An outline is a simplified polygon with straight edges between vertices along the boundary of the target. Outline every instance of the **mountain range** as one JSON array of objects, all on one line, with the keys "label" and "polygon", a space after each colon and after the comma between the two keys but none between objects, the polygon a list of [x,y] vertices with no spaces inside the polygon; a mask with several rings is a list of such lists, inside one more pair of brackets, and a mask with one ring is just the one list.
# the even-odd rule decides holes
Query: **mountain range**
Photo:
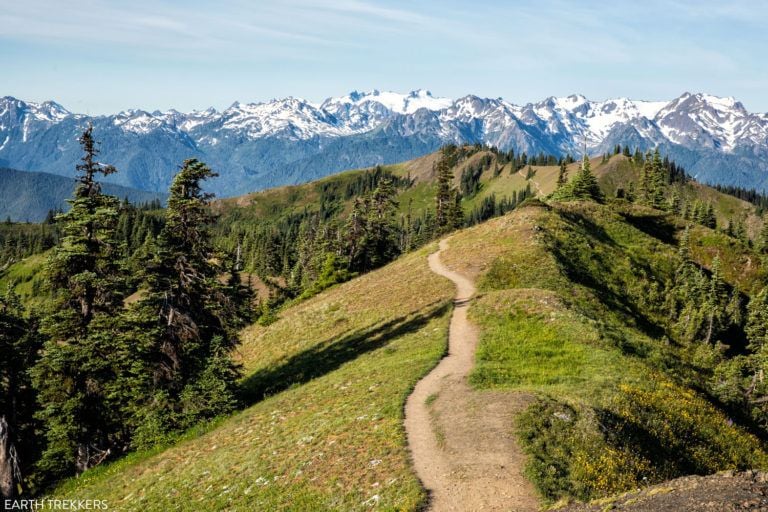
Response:
[{"label": "mountain range", "polygon": [[610,151],[617,143],[644,150],[658,147],[701,181],[768,189],[768,114],[750,113],[738,100],[699,93],[686,93],[670,101],[641,101],[622,98],[593,102],[581,95],[548,98],[540,102],[516,105],[507,101],[469,95],[456,99],[434,97],[429,91],[418,90],[405,94],[372,90],[328,99],[319,104],[291,97],[260,103],[234,103],[222,112],[212,108],[194,112],[129,110],[112,115],[89,116],[73,113],[53,101],[34,103],[10,97],[0,98],[0,166],[71,176],[80,154],[77,138],[88,122],[93,123],[104,161],[116,165],[120,172],[109,177],[109,181],[147,191],[164,192],[180,163],[187,158],[200,158],[221,174],[210,185],[211,192],[228,196],[280,185],[304,182],[344,169],[390,163],[426,154],[446,143],[481,143],[516,152],[581,155],[585,148],[592,155]]}]

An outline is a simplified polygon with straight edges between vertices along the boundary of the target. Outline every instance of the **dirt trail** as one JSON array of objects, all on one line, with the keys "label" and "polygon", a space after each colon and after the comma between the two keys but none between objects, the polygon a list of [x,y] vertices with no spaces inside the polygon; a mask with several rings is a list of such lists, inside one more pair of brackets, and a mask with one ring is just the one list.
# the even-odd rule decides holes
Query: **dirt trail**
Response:
[{"label": "dirt trail", "polygon": [[524,178],[533,183],[537,191],[540,196],[544,196],[545,195],[542,190],[538,182],[532,179],[528,180],[526,177],[526,173],[524,173],[522,168],[518,170],[518,174]]},{"label": "dirt trail", "polygon": [[435,511],[538,511],[538,502],[533,486],[521,475],[525,460],[513,434],[513,416],[527,405],[528,401],[524,395],[518,393],[474,391],[468,385],[467,378],[473,366],[478,337],[477,329],[467,320],[468,305],[476,290],[471,280],[445,267],[440,260],[440,252],[447,248],[447,240],[442,240],[439,251],[429,256],[429,264],[432,271],[453,281],[457,287],[455,306],[450,325],[448,354],[437,367],[419,382],[406,402],[405,425],[409,445],[417,474],[430,494],[429,509]]}]

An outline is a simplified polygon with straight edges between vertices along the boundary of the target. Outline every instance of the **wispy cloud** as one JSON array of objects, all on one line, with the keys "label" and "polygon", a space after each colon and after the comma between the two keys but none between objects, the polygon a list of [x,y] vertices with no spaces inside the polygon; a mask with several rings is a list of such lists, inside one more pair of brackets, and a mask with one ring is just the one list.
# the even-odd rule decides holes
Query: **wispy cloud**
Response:
[{"label": "wispy cloud", "polygon": [[360,0],[345,0],[333,3],[308,0],[284,1],[270,4],[227,0],[196,8],[185,3],[140,0],[130,3],[102,0],[90,0],[74,3],[52,0],[27,0],[23,2],[10,2],[0,10],[0,37],[36,41],[66,41],[74,43],[96,43],[148,46],[168,50],[214,48],[224,46],[237,47],[245,43],[278,44],[302,43],[326,45],[349,45],[348,36],[376,26],[383,32],[404,25],[430,28],[430,18],[412,10],[388,7]]},{"label": "wispy cloud", "polygon": [[753,0],[644,0],[643,5],[625,0],[477,0],[471,3],[461,0],[219,0],[0,0],[0,61],[7,72],[0,75],[0,93],[31,89],[31,74],[35,72],[34,87],[53,91],[42,96],[67,98],[58,92],[64,79],[78,95],[81,89],[76,69],[94,63],[102,67],[112,95],[121,95],[126,103],[146,103],[131,98],[164,96],[175,102],[180,93],[174,79],[194,75],[200,89],[185,84],[191,107],[204,107],[213,93],[219,102],[293,94],[322,99],[321,95],[342,93],[353,88],[432,88],[436,93],[456,96],[471,92],[491,96],[502,96],[517,102],[539,99],[542,95],[581,92],[597,99],[610,95],[669,97],[681,93],[680,87],[726,92],[738,96],[742,90],[768,108],[757,86],[768,79],[760,63],[768,45],[762,29],[768,21],[768,2]]}]

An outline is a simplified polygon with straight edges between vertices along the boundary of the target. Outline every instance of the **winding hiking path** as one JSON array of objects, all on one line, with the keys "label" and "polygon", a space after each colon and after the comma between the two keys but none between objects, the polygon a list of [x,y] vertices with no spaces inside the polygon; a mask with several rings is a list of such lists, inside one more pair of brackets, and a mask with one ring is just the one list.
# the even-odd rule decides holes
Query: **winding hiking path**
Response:
[{"label": "winding hiking path", "polygon": [[474,391],[466,381],[473,366],[478,333],[467,317],[468,305],[476,290],[471,280],[445,267],[440,259],[440,253],[448,247],[448,239],[440,241],[440,250],[428,256],[431,271],[452,280],[457,286],[454,311],[450,322],[448,355],[426,376],[417,384],[405,406],[405,428],[416,472],[430,495],[429,509],[433,511],[538,511],[538,502],[533,486],[521,475],[525,460],[512,431],[514,414],[522,410],[528,403],[522,395],[508,392]]},{"label": "winding hiking path", "polygon": [[523,173],[523,169],[522,168],[518,170],[518,174],[524,178],[528,181],[532,182],[534,185],[537,191],[540,196],[544,196],[545,195],[538,182],[534,180],[532,179],[534,178],[527,179],[525,173]]}]

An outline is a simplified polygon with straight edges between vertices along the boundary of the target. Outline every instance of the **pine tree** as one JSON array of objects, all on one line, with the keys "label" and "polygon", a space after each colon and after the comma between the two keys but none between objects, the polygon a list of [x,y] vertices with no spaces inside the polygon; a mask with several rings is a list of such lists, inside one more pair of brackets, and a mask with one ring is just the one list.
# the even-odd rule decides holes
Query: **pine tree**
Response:
[{"label": "pine tree", "polygon": [[644,204],[652,204],[653,188],[653,169],[650,151],[648,151],[645,158],[641,169],[639,185],[639,194],[640,202]]},{"label": "pine tree", "polygon": [[[398,253],[398,228],[396,220],[396,214],[398,206],[395,189],[391,180],[385,178],[374,191],[371,196],[366,233],[363,244],[367,255],[367,270],[380,266],[394,259]],[[450,207],[447,214],[450,219]]]},{"label": "pine tree", "polygon": [[445,233],[455,227],[457,210],[456,209],[456,202],[457,192],[452,184],[453,179],[453,175],[447,158],[443,157],[436,164],[437,183],[435,223],[438,235]]},{"label": "pine tree", "polygon": [[367,237],[368,223],[369,198],[365,196],[355,198],[352,209],[346,223],[347,242],[346,255],[352,269],[363,268],[365,264],[364,259],[364,242]]},{"label": "pine tree", "polygon": [[560,164],[558,175],[556,183],[556,188],[560,188],[567,183],[567,167],[564,159]]},{"label": "pine tree", "polygon": [[648,187],[649,196],[648,199],[649,204],[655,208],[664,208],[664,193],[667,183],[666,171],[662,164],[662,162],[658,148],[654,152],[652,158],[648,158],[646,165],[650,159],[650,173]]},{"label": "pine tree", "polygon": [[679,243],[678,254],[685,264],[690,262],[690,226],[686,225],[682,235]]},{"label": "pine tree", "polygon": [[209,209],[211,195],[202,192],[201,182],[217,175],[201,162],[193,159],[186,161],[172,182],[166,212],[166,223],[158,238],[152,258],[147,262],[145,274],[147,293],[131,311],[134,329],[131,335],[139,339],[144,357],[143,384],[147,399],[136,413],[136,445],[148,445],[162,439],[165,433],[185,428],[202,419],[207,419],[231,411],[236,405],[235,393],[238,370],[231,358],[231,352],[239,342],[236,332],[235,308],[225,286],[219,282],[218,275],[222,270],[217,264],[209,228],[215,220]]},{"label": "pine tree", "polygon": [[705,345],[711,343],[714,334],[719,323],[722,319],[724,299],[725,299],[725,284],[722,277],[721,270],[721,265],[719,256],[715,256],[712,264],[710,280],[709,281],[708,292],[705,297],[704,308],[708,319],[704,341]]},{"label": "pine tree", "polygon": [[762,383],[764,379],[764,370],[768,362],[768,287],[763,289],[751,299],[747,307],[747,319],[745,330],[749,343],[748,347],[752,353],[753,382],[751,387],[754,389],[758,382]]},{"label": "pine tree", "polygon": [[674,189],[671,194],[667,203],[666,209],[677,215],[681,215],[681,199],[676,189]]},{"label": "pine tree", "polygon": [[765,371],[768,366],[768,288],[764,288],[751,299],[747,307],[747,318],[745,327],[750,353],[746,358],[746,365],[751,376],[749,383],[743,386],[742,394],[751,401],[753,417],[765,418],[765,398],[768,393],[768,383],[765,378]]},{"label": "pine tree", "polygon": [[61,476],[75,471],[81,472],[100,462],[125,443],[126,432],[120,413],[121,405],[115,402],[114,388],[120,386],[121,367],[131,350],[114,342],[121,330],[117,321],[125,292],[124,275],[119,264],[120,249],[116,234],[119,201],[114,197],[102,194],[97,175],[110,175],[116,169],[96,162],[98,151],[89,126],[80,139],[85,155],[78,166],[78,182],[69,211],[56,217],[63,235],[48,262],[46,271],[48,286],[53,296],[51,307],[43,319],[41,329],[47,338],[41,359],[34,369],[34,380],[44,407],[39,416],[45,423],[47,446],[41,461],[41,468],[53,476]]},{"label": "pine tree", "polygon": [[448,214],[448,224],[451,229],[459,229],[464,226],[465,219],[464,218],[464,212],[461,204],[462,198],[461,194],[457,191],[454,190],[452,196],[452,202]]},{"label": "pine tree", "polygon": [[0,498],[13,498],[20,490],[27,491],[24,479],[28,476],[40,448],[37,433],[39,426],[34,418],[36,407],[36,394],[28,371],[37,361],[41,344],[35,317],[26,317],[18,296],[10,289],[0,297],[0,376]]},{"label": "pine tree", "polygon": [[716,217],[713,204],[709,202],[702,211],[702,224],[707,227],[714,229],[717,227]]},{"label": "pine tree", "polygon": [[552,198],[560,200],[593,200],[599,202],[603,201],[604,197],[597,180],[591,170],[589,158],[585,155],[579,170],[570,182],[566,185],[555,191]]}]

